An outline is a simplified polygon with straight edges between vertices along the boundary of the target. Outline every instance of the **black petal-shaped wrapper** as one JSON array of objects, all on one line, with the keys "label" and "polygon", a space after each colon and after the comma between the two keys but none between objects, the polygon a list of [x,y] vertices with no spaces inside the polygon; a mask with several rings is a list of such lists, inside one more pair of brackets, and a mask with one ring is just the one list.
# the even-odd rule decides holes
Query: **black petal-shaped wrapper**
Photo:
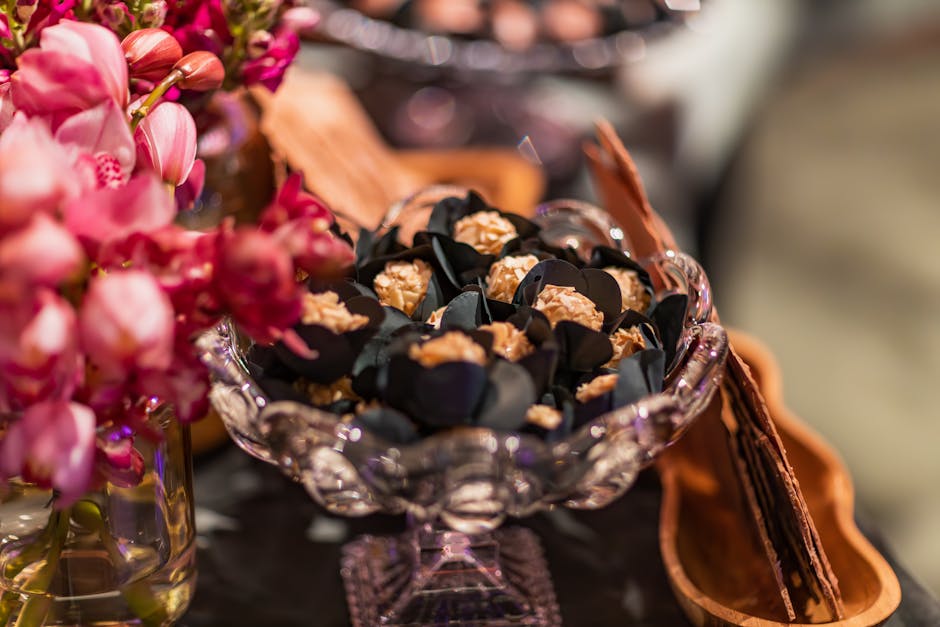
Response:
[{"label": "black petal-shaped wrapper", "polygon": [[398,240],[399,227],[394,226],[384,234],[377,237],[375,232],[361,228],[355,250],[356,258],[356,266],[359,267],[374,259],[396,255],[408,249]]},{"label": "black petal-shaped wrapper", "polygon": [[311,405],[310,399],[296,389],[288,380],[266,376],[254,379],[258,385],[271,400],[278,401],[282,401],[286,400]]},{"label": "black petal-shaped wrapper", "polygon": [[379,302],[364,296],[355,296],[344,303],[351,313],[369,317],[369,323],[363,328],[338,334],[325,327],[316,324],[295,326],[295,330],[300,337],[310,348],[318,353],[317,357],[308,359],[296,354],[281,342],[275,343],[275,349],[280,360],[299,375],[318,383],[329,383],[351,372],[354,363],[368,341],[379,329],[385,318],[385,312]]},{"label": "black petal-shaped wrapper", "polygon": [[482,403],[476,416],[476,425],[497,430],[518,430],[525,422],[525,415],[528,408],[538,396],[535,385],[524,367],[504,360],[495,360],[489,371],[489,383]]},{"label": "black petal-shaped wrapper", "polygon": [[536,224],[517,214],[506,213],[488,205],[476,192],[470,191],[465,198],[449,197],[441,200],[433,208],[428,224],[427,231],[453,237],[455,223],[465,217],[481,211],[495,211],[513,225],[517,232],[517,237],[505,244],[502,253],[512,246],[516,246],[515,241],[528,239],[537,235],[540,229]]},{"label": "black petal-shaped wrapper", "polygon": [[386,263],[393,261],[411,261],[418,259],[429,263],[432,269],[432,274],[429,283],[427,293],[411,316],[412,320],[423,322],[437,309],[446,304],[458,291],[450,285],[450,281],[443,277],[443,271],[438,263],[431,245],[425,244],[404,250],[396,254],[375,258],[356,268],[357,282],[371,289],[376,276],[384,270]]},{"label": "black petal-shaped wrapper", "polygon": [[540,398],[539,403],[560,410],[562,417],[560,425],[551,431],[531,423],[526,423],[521,430],[524,433],[529,433],[537,436],[551,443],[562,439],[571,433],[575,419],[575,399],[568,390],[560,386],[554,386],[550,392],[546,393]]},{"label": "black petal-shaped wrapper", "polygon": [[609,331],[612,336],[618,329],[628,329],[634,327],[638,327],[646,342],[646,348],[662,348],[662,343],[656,323],[651,319],[636,311],[627,309],[614,320]]},{"label": "black petal-shaped wrapper", "polygon": [[495,256],[477,252],[472,246],[454,240],[450,237],[435,233],[423,232],[415,235],[415,245],[430,245],[433,251],[437,265],[454,289],[460,290],[468,285],[477,283],[478,279],[486,276]]},{"label": "black petal-shaped wrapper", "polygon": [[553,384],[555,372],[558,366],[560,348],[547,318],[542,313],[527,306],[523,306],[505,321],[512,324],[525,333],[528,340],[535,347],[535,351],[518,360],[518,364],[527,370],[536,388],[537,392],[542,393]]},{"label": "black petal-shaped wrapper", "polygon": [[426,368],[401,353],[391,357],[384,371],[386,376],[382,385],[385,400],[393,407],[405,413],[421,423],[433,427],[448,427],[471,424],[486,391],[488,383],[487,372],[483,366],[466,362],[447,362],[431,368]]},{"label": "black petal-shaped wrapper", "polygon": [[[653,301],[654,291],[652,281],[648,272],[637,262],[621,251],[610,247],[602,246],[597,246],[592,251],[591,259],[588,264],[588,267],[600,269],[612,266],[629,270],[636,272],[640,281],[644,286],[651,299],[651,304]],[[640,312],[646,314],[649,312]]]},{"label": "black petal-shaped wrapper", "polygon": [[589,298],[603,314],[605,322],[611,322],[620,314],[622,301],[619,286],[614,278],[604,271],[590,268],[581,269],[563,260],[549,259],[538,263],[527,274],[520,283],[513,298],[513,303],[519,305],[532,305],[537,299],[540,292],[548,285],[572,287],[579,293]]},{"label": "black petal-shaped wrapper", "polygon": [[390,345],[397,340],[399,336],[412,332],[417,324],[402,312],[396,308],[384,306],[385,318],[375,334],[365,345],[357,357],[352,367],[353,383],[353,390],[360,396],[366,399],[372,399],[378,397],[380,393],[378,379],[379,367],[387,362],[389,354]]},{"label": "black petal-shaped wrapper", "polygon": [[649,395],[659,393],[662,389],[665,372],[665,353],[660,349],[644,349],[621,361],[618,370],[619,375],[616,387],[613,392],[613,402],[615,407],[622,407]]},{"label": "black petal-shaped wrapper", "polygon": [[607,335],[571,321],[561,321],[555,326],[554,334],[559,347],[559,368],[575,372],[591,372],[610,360],[613,355],[613,347]]},{"label": "black petal-shaped wrapper", "polygon": [[351,424],[361,427],[389,441],[399,444],[409,444],[419,439],[419,435],[412,421],[400,412],[388,407],[372,407],[355,416]]},{"label": "black petal-shaped wrapper", "polygon": [[[653,348],[640,351],[622,360],[617,369],[618,379],[612,391],[592,399],[586,403],[579,403],[576,407],[576,427],[612,410],[635,402],[647,396],[658,393],[662,390],[665,362],[665,353],[660,349]],[[605,374],[610,371],[596,372],[582,378],[579,383],[587,383],[599,374]]]},{"label": "black petal-shaped wrapper", "polygon": [[457,329],[469,331],[487,323],[487,312],[484,304],[486,299],[477,291],[470,290],[463,292],[454,298],[447,306],[442,316],[440,330],[450,330]]},{"label": "black petal-shaped wrapper", "polygon": [[665,362],[668,371],[674,367],[679,342],[684,326],[689,300],[687,294],[672,294],[665,297],[653,306],[650,316],[659,333],[662,347],[665,352]]},{"label": "black petal-shaped wrapper", "polygon": [[518,238],[507,242],[500,254],[499,259],[508,256],[518,256],[530,254],[542,261],[549,259],[557,259],[565,261],[579,268],[584,267],[584,263],[577,254],[575,250],[569,247],[563,248],[546,243],[539,237],[530,237],[525,239]]}]

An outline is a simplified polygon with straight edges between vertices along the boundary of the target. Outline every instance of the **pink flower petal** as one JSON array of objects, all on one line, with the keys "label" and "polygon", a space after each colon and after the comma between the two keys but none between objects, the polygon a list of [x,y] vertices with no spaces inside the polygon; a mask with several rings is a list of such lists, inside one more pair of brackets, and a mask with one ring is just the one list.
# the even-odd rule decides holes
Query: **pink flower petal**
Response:
[{"label": "pink flower petal", "polygon": [[100,25],[68,20],[43,30],[40,39],[40,49],[44,52],[53,51],[71,55],[92,65],[97,70],[110,96],[119,107],[124,108],[128,101],[128,68],[120,42],[114,33]]},{"label": "pink flower petal", "polygon": [[154,169],[163,180],[176,186],[185,182],[192,168],[196,153],[196,130],[195,123],[190,113],[181,104],[170,102],[163,102],[153,109],[140,123],[135,134],[140,160]]},{"label": "pink flower petal", "polygon": [[18,69],[11,77],[13,102],[16,107],[32,115],[65,115],[77,112],[96,105],[109,98],[110,93],[101,75],[94,65],[65,52],[30,49],[17,58]]},{"label": "pink flower petal", "polygon": [[128,178],[135,164],[136,150],[127,119],[122,109],[109,100],[97,106],[78,113],[66,119],[56,131],[55,138],[60,144],[71,147],[80,152],[94,156],[103,153],[116,159],[120,166],[124,182]]}]

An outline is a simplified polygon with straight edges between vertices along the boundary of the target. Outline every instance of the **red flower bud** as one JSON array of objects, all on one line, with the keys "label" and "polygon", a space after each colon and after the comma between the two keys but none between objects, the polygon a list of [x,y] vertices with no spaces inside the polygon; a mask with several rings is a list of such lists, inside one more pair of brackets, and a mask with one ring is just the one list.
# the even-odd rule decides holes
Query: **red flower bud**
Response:
[{"label": "red flower bud", "polygon": [[225,74],[224,66],[217,56],[207,51],[196,51],[183,56],[172,68],[179,71],[183,74],[183,79],[177,83],[180,88],[201,91],[205,91],[219,88],[222,84]]},{"label": "red flower bud", "polygon": [[131,32],[121,43],[127,61],[130,69],[130,75],[134,78],[156,82],[166,76],[181,58],[183,53],[181,46],[175,38],[167,32],[156,28],[146,28]]}]

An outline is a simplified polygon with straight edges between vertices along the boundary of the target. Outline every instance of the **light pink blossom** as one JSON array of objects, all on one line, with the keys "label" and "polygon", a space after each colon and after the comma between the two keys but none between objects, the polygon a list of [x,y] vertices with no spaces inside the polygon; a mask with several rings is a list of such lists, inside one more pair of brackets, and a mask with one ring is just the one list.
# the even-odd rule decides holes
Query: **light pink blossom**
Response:
[{"label": "light pink blossom", "polygon": [[15,280],[25,285],[54,287],[66,279],[76,276],[86,261],[82,248],[73,235],[59,223],[43,213],[37,213],[27,225],[0,239],[0,276],[7,280]]},{"label": "light pink blossom", "polygon": [[190,113],[182,105],[172,102],[162,102],[153,109],[140,123],[135,132],[138,160],[141,166],[148,167],[158,173],[165,182],[178,186],[187,180],[194,163],[196,152],[196,130],[195,123]]},{"label": "light pink blossom", "polygon": [[91,481],[95,451],[95,435],[96,421],[95,414],[87,407],[77,403],[62,401],[48,401],[29,406],[19,419],[12,422],[0,444],[0,472],[5,478],[20,475],[26,480],[46,488],[54,488],[60,492],[55,507],[66,507],[82,496],[87,490]]},{"label": "light pink blossom", "polygon": [[65,20],[56,25],[43,30],[40,40],[40,50],[59,52],[70,55],[96,68],[110,96],[119,107],[126,106],[128,99],[128,69],[120,43],[116,35],[105,27],[93,24],[69,20]]},{"label": "light pink blossom", "polygon": [[154,174],[142,173],[131,178],[126,186],[113,189],[105,188],[87,193],[67,204],[64,210],[64,219],[67,228],[80,239],[93,254],[99,245],[112,240],[126,237],[133,233],[156,230],[171,223],[175,214],[174,202],[168,191]]},{"label": "light pink blossom", "polygon": [[39,119],[31,119],[18,112],[11,124],[0,136],[0,232],[22,225],[37,212],[52,212],[65,202],[77,196],[80,191],[80,183],[73,171],[66,152],[54,140],[46,125]]},{"label": "light pink blossom", "polygon": [[136,270],[115,272],[92,278],[80,310],[79,323],[82,347],[89,358],[105,375],[126,374],[131,370],[166,369],[172,361],[174,335],[173,330],[174,312],[170,301],[150,274]]},{"label": "light pink blossom", "polygon": [[0,399],[5,411],[20,409],[29,404],[48,399],[68,399],[81,381],[83,368],[77,340],[77,325],[75,311],[69,303],[49,289],[40,289],[33,294],[22,293],[17,301],[6,303],[2,310],[3,323],[0,327]]},{"label": "light pink blossom", "polygon": [[113,188],[123,186],[128,180],[135,165],[136,153],[134,142],[125,113],[110,100],[68,117],[55,132],[55,140],[69,151],[75,167],[83,179],[85,186],[93,189],[105,187]]}]

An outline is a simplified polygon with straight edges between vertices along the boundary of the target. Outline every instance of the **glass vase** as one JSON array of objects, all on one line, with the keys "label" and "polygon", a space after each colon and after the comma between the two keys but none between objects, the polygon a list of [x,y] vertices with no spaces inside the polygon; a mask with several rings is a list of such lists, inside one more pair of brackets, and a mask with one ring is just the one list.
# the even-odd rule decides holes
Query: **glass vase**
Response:
[{"label": "glass vase", "polygon": [[5,493],[0,494],[0,626],[32,627],[42,625],[70,626],[103,625],[169,625],[181,617],[190,602],[195,586],[195,536],[189,427],[180,424],[165,405],[150,413],[147,425],[155,431],[149,438],[138,435],[134,443],[144,462],[142,480],[127,488],[108,483],[64,509],[52,508],[53,493],[14,478]]}]

